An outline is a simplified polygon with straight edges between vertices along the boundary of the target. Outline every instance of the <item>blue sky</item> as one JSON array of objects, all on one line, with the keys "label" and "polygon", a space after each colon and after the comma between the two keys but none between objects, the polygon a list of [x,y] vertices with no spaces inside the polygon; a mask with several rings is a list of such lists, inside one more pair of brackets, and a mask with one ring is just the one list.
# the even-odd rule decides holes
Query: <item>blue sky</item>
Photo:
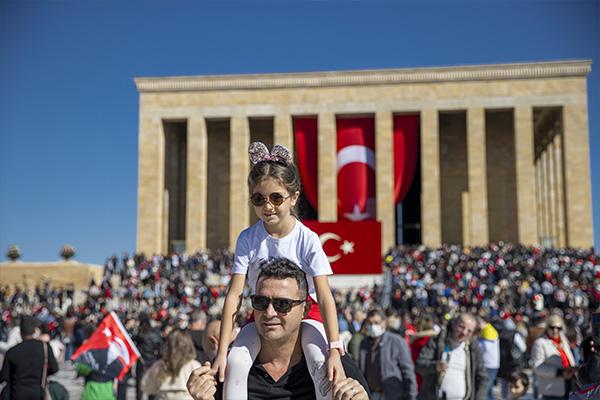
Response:
[{"label": "blue sky", "polygon": [[[71,243],[77,248],[79,261],[101,263],[111,254],[134,250],[136,231],[138,97],[133,80],[136,76],[192,75],[391,68],[580,59],[594,61],[588,83],[591,155],[600,151],[600,2],[557,1],[383,2],[273,2],[109,1],[45,2],[0,0],[0,251],[2,260],[9,244],[19,244],[25,261],[56,260],[62,244]],[[600,242],[600,157],[592,157],[592,181],[596,248]]]}]

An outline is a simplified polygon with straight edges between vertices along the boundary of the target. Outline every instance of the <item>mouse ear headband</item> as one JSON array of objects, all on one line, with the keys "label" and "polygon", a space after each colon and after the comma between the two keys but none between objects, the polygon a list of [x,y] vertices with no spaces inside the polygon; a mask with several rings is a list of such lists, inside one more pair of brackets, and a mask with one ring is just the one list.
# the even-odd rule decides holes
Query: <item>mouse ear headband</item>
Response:
[{"label": "mouse ear headband", "polygon": [[250,160],[253,165],[263,161],[268,161],[279,162],[286,165],[292,164],[292,159],[290,151],[284,146],[278,144],[273,147],[270,154],[265,144],[261,142],[253,142],[249,147],[248,151]]}]

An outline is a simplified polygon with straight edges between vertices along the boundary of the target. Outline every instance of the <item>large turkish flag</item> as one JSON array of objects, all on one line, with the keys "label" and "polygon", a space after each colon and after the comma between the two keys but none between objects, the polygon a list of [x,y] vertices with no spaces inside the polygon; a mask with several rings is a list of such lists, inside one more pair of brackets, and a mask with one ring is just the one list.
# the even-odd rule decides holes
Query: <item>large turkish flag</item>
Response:
[{"label": "large turkish flag", "polygon": [[338,201],[338,220],[359,221],[376,218],[375,179],[375,142],[374,117],[356,117],[354,118],[338,118],[336,123],[337,129],[337,179]]},{"label": "large turkish flag", "polygon": [[319,235],[324,250],[335,274],[382,274],[381,249],[381,223],[374,220],[368,220],[357,222],[342,221],[325,223],[312,220],[304,220],[304,224]]}]

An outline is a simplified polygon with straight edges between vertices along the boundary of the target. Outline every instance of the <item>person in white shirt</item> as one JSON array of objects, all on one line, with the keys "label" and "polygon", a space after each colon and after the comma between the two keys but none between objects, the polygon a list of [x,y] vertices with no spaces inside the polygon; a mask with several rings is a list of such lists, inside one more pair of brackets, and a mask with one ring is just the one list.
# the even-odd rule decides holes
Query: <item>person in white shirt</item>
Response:
[{"label": "person in white shirt", "polygon": [[225,301],[217,354],[211,368],[220,382],[224,382],[224,399],[246,399],[248,374],[261,348],[255,322],[247,323],[239,333],[229,353],[226,344],[230,343],[233,325],[246,282],[254,295],[261,265],[274,257],[283,257],[294,262],[306,273],[308,282],[308,297],[306,301],[313,305],[302,323],[302,346],[313,381],[317,399],[331,399],[330,385],[346,377],[340,358],[345,354],[344,343],[340,340],[336,306],[328,281],[332,271],[317,235],[301,223],[295,210],[301,188],[300,177],[289,150],[280,145],[275,145],[270,153],[263,143],[255,142],[249,146],[249,155],[253,166],[248,177],[248,186],[251,202],[259,221],[241,233],[237,241],[231,281]]},{"label": "person in white shirt", "polygon": [[494,400],[493,390],[500,363],[500,344],[498,331],[494,327],[493,325],[481,317],[477,317],[479,332],[479,345],[482,351],[483,364],[488,373],[487,396],[487,400]]},{"label": "person in white shirt", "polygon": [[483,364],[481,351],[477,343],[472,342],[472,337],[477,325],[474,316],[468,313],[463,313],[454,318],[447,329],[443,329],[437,337],[430,339],[422,349],[416,363],[416,372],[422,375],[424,383],[421,387],[418,399],[429,400],[443,399],[448,400],[485,400],[487,388],[487,372]]}]

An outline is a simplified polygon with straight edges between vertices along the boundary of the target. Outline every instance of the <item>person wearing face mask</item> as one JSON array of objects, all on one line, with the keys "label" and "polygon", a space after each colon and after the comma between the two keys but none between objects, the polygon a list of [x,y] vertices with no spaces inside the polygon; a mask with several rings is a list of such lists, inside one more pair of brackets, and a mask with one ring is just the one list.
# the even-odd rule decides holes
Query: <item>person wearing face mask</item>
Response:
[{"label": "person wearing face mask", "polygon": [[405,330],[402,323],[400,316],[397,311],[388,312],[387,321],[387,330],[393,333],[397,334],[401,336],[405,336]]},{"label": "person wearing face mask", "polygon": [[366,378],[374,400],[407,399],[414,400],[417,396],[416,378],[410,350],[406,342],[401,336],[387,331],[383,313],[379,308],[368,311],[366,322],[366,330],[367,336],[361,341],[359,357],[359,365]]}]

